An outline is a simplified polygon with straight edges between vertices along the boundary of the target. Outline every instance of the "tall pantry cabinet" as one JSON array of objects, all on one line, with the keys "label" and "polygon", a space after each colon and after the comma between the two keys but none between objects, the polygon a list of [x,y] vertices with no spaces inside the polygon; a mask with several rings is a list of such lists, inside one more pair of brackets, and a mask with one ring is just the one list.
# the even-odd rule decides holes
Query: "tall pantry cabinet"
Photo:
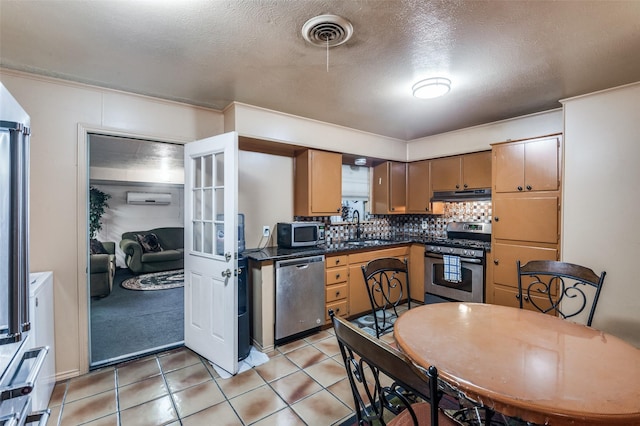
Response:
[{"label": "tall pantry cabinet", "polygon": [[[559,260],[560,236],[561,166],[561,135],[554,135],[545,137],[492,144],[492,173],[493,177],[492,208],[493,219],[492,240],[492,261],[489,265],[491,281],[487,283],[486,296],[489,303],[515,307],[519,307],[517,280],[517,259],[523,264],[531,260]],[[528,300],[524,300],[524,308],[535,309]]]}]

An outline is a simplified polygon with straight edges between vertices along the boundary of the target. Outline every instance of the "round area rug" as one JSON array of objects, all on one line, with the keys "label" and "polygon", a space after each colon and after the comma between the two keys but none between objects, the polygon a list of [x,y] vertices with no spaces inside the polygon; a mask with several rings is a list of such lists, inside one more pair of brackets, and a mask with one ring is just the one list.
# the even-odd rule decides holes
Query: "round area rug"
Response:
[{"label": "round area rug", "polygon": [[180,270],[167,271],[145,274],[130,278],[122,282],[121,287],[131,290],[158,290],[182,287],[184,286],[184,272],[181,268]]}]

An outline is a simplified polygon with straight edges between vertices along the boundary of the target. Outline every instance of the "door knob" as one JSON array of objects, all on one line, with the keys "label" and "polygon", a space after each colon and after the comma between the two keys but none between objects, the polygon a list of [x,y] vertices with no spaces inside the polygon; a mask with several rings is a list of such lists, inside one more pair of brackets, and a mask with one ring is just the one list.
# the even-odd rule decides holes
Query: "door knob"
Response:
[{"label": "door knob", "polygon": [[231,269],[228,269],[224,271],[220,274],[225,278],[230,278],[232,274],[233,273],[229,270]]}]

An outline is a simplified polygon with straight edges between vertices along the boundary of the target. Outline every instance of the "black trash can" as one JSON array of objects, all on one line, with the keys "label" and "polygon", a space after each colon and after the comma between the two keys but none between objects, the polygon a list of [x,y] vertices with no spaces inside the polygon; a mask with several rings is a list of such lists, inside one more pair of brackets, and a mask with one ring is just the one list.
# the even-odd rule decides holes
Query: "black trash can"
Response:
[{"label": "black trash can", "polygon": [[251,347],[250,336],[250,332],[249,313],[248,308],[249,304],[248,285],[248,259],[241,255],[239,255],[238,262],[238,268],[239,272],[238,277],[238,360],[240,361],[244,359],[249,355]]}]

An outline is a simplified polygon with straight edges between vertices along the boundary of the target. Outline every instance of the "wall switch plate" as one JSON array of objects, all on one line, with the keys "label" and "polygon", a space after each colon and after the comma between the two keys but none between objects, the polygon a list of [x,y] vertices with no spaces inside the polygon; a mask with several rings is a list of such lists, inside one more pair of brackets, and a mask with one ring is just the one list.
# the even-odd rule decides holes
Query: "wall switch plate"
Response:
[{"label": "wall switch plate", "polygon": [[270,235],[270,227],[266,225],[264,227],[263,225],[262,233],[263,237],[269,237]]},{"label": "wall switch plate", "polygon": [[423,221],[422,220],[421,225],[422,230],[426,230],[428,227],[428,223],[427,221]]}]

